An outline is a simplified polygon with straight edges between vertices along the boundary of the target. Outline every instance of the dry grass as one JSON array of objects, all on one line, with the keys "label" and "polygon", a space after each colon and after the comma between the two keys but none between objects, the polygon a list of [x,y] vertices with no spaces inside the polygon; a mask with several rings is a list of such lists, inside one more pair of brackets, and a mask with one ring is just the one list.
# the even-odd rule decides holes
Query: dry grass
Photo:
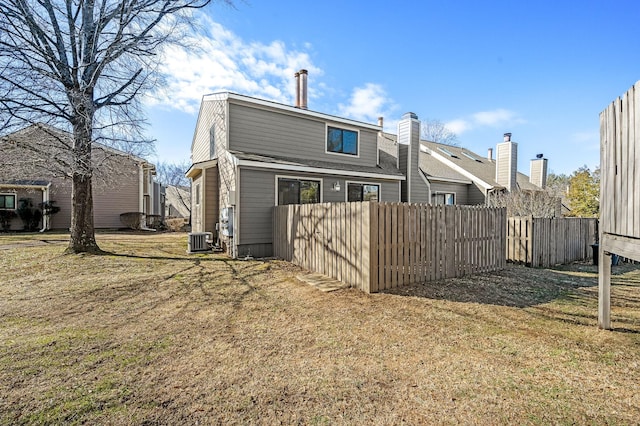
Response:
[{"label": "dry grass", "polygon": [[[47,235],[0,237],[0,424],[15,424],[445,424],[637,424],[640,417],[640,271],[623,265],[613,279],[613,333],[596,329],[597,293],[595,267],[586,264],[551,270],[535,270],[512,266],[501,272],[403,289],[395,294],[367,295],[351,289],[325,294],[294,279],[299,270],[281,261],[233,261],[217,255],[186,255],[186,234],[99,234],[98,242],[111,256],[63,255],[65,235]],[[32,244],[15,244],[28,237]]]}]

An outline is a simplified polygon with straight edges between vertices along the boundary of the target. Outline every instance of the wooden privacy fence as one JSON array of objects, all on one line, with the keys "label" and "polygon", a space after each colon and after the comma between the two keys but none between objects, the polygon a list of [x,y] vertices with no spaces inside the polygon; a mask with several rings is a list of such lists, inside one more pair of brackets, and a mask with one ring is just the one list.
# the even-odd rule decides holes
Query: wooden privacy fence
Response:
[{"label": "wooden privacy fence", "polygon": [[507,221],[507,249],[506,256],[508,261],[523,263],[533,267],[548,267],[558,264],[563,264],[578,260],[592,259],[592,250],[591,245],[597,241],[597,218],[535,218],[528,216],[526,217],[510,217]]},{"label": "wooden privacy fence", "polygon": [[462,206],[433,206],[424,204],[357,202],[278,206],[274,208],[273,245],[274,255],[310,270],[332,277],[367,292],[375,292],[411,284],[501,269],[505,266],[506,210],[501,208]]}]

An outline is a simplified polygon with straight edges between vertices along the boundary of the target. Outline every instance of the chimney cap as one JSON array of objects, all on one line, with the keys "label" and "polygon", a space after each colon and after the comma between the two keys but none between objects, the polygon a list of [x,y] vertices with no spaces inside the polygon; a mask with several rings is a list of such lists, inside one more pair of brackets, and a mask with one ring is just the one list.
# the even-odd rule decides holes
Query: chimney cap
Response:
[{"label": "chimney cap", "polygon": [[407,112],[402,115],[402,119],[418,119],[418,117],[415,113],[411,112]]},{"label": "chimney cap", "polygon": [[505,143],[507,141],[511,141],[511,139],[512,133],[508,132],[503,134]]},{"label": "chimney cap", "polygon": [[543,159],[544,155],[541,153],[539,154],[537,154],[536,157],[538,159]]},{"label": "chimney cap", "polygon": [[297,72],[300,74],[308,74],[308,70],[304,69],[302,69]]}]

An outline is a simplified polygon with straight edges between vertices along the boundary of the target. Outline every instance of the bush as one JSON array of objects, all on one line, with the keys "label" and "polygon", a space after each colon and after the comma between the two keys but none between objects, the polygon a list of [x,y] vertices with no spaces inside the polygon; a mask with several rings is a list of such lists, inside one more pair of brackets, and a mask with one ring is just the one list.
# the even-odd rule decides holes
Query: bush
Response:
[{"label": "bush", "polygon": [[0,210],[0,226],[4,232],[8,232],[9,231],[11,226],[11,221],[18,215],[12,210]]},{"label": "bush", "polygon": [[188,222],[187,219],[183,218],[171,218],[165,220],[165,224],[168,230],[174,232],[179,232],[184,231],[186,226]]},{"label": "bush", "polygon": [[19,201],[19,206],[17,210],[17,213],[23,223],[23,229],[30,232],[37,231],[43,216],[41,210],[34,208],[33,203],[31,198],[21,198]]},{"label": "bush", "polygon": [[161,215],[146,215],[146,226],[157,230],[162,229],[162,220]]},{"label": "bush", "polygon": [[39,207],[42,211],[43,216],[50,216],[54,215],[60,211],[60,207],[55,205],[56,201],[46,201],[48,202],[43,202],[38,205]]},{"label": "bush", "polygon": [[141,229],[141,225],[145,214],[141,212],[127,212],[120,215],[120,220],[122,224],[131,229],[136,230]]}]

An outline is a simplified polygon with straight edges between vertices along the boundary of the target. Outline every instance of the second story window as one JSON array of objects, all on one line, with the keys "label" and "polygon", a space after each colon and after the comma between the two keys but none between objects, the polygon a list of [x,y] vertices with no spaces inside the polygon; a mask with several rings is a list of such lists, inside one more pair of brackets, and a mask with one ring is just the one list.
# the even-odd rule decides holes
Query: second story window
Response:
[{"label": "second story window", "polygon": [[346,154],[353,155],[358,155],[358,133],[357,131],[331,127],[327,127],[327,141],[326,148],[327,152]]}]

